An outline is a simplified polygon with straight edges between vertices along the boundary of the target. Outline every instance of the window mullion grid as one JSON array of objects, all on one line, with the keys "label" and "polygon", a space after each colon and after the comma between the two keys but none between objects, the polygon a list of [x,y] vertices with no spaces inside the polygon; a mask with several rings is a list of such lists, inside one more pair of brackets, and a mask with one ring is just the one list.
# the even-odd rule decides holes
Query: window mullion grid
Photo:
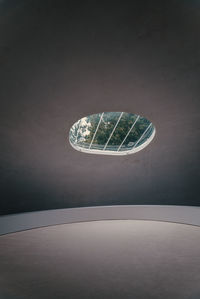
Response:
[{"label": "window mullion grid", "polygon": [[97,132],[100,124],[103,117],[104,112],[103,112],[100,117],[100,119],[94,134],[90,144],[89,146],[89,150],[91,147]]},{"label": "window mullion grid", "polygon": [[123,144],[129,135],[135,125],[138,120],[140,116],[138,115],[136,119],[133,124],[129,130],[127,134],[120,145],[117,151],[119,151],[121,148]]},{"label": "window mullion grid", "polygon": [[123,114],[123,112],[122,112],[119,117],[117,122],[115,126],[108,139],[103,149],[104,150],[105,150],[114,132]]},{"label": "window mullion grid", "polygon": [[152,126],[152,123],[150,123],[148,127],[146,129],[141,136],[137,141],[133,147],[132,149],[134,149],[136,146],[140,141],[146,133],[151,126]]}]

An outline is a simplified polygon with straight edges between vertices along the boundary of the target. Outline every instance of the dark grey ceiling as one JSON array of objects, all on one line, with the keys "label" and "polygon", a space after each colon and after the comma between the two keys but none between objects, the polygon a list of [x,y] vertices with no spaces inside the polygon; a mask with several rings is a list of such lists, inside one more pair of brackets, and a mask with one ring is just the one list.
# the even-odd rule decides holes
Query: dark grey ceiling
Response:
[{"label": "dark grey ceiling", "polygon": [[[0,213],[4,214],[37,210],[72,207],[123,204],[155,204],[200,205],[199,192],[199,143],[200,47],[200,6],[199,1],[172,0],[168,1],[89,1],[53,1],[0,1],[0,63],[1,163],[1,188]],[[156,136],[152,143],[142,151],[126,157],[100,156],[85,154],[73,150],[68,141],[68,133],[72,124],[83,116],[104,111],[123,111],[143,115],[153,122],[157,130]]]}]

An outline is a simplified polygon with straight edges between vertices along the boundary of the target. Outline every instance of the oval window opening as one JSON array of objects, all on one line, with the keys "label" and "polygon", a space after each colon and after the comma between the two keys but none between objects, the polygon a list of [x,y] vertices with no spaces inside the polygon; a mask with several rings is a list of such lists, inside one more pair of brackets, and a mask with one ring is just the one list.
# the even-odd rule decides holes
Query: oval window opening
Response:
[{"label": "oval window opening", "polygon": [[116,155],[123,155],[132,154],[146,147],[151,141],[155,135],[155,128],[150,121],[143,117],[135,114],[123,112],[104,112],[87,116],[77,121],[71,128],[69,134],[69,141],[73,148],[80,151],[93,154]]}]

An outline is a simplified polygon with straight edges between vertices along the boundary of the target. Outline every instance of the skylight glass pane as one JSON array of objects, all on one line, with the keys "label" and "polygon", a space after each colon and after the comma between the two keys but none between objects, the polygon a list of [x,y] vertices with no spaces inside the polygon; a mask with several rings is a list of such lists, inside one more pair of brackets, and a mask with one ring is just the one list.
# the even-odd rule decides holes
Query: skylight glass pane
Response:
[{"label": "skylight glass pane", "polygon": [[[129,131],[134,123],[137,117],[137,115],[132,114],[128,113],[124,113],[121,118],[109,142],[107,147],[105,148],[108,150],[112,150],[117,151],[119,147],[123,141]],[[126,143],[128,136],[127,137],[123,144]]]},{"label": "skylight glass pane", "polygon": [[78,150],[83,151],[90,153],[109,154],[115,154],[120,155],[137,151],[151,140],[155,134],[155,129],[151,122],[145,118],[134,114],[122,112],[104,112],[102,113],[94,114],[83,118],[75,123],[70,130],[69,139],[70,142],[73,147]]},{"label": "skylight glass pane", "polygon": [[105,112],[102,118],[102,120],[99,126],[98,132],[97,133],[92,144],[91,149],[103,149],[107,142],[118,120],[120,116],[121,112]]},{"label": "skylight glass pane", "polygon": [[151,126],[144,135],[138,143],[137,146],[139,146],[145,142],[152,134],[154,129],[153,126]]},{"label": "skylight glass pane", "polygon": [[150,123],[148,120],[142,117],[140,117],[138,121],[135,125],[133,129],[130,133],[124,144],[124,146],[128,149],[132,148],[138,140],[140,137],[144,132]]}]

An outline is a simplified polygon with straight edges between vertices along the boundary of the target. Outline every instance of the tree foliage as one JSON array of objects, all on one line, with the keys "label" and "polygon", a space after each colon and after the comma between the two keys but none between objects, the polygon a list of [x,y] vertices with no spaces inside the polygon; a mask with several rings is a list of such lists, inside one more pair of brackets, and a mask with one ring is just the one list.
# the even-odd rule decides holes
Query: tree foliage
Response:
[{"label": "tree foliage", "polygon": [[113,134],[109,141],[108,145],[108,149],[110,148],[117,149],[123,142],[122,151],[124,147],[126,148],[131,148],[137,142],[144,132],[150,123],[146,118],[140,117],[135,124],[133,128],[127,136],[127,134],[131,128],[137,117],[137,115],[124,112],[116,128],[115,127],[120,116],[121,112],[105,112],[102,117],[102,114],[97,114],[91,115],[86,118],[84,118],[84,122],[78,122],[74,125],[73,134],[73,138],[81,145],[88,148],[92,141],[92,148],[100,148],[102,149],[107,142],[112,132]]}]

